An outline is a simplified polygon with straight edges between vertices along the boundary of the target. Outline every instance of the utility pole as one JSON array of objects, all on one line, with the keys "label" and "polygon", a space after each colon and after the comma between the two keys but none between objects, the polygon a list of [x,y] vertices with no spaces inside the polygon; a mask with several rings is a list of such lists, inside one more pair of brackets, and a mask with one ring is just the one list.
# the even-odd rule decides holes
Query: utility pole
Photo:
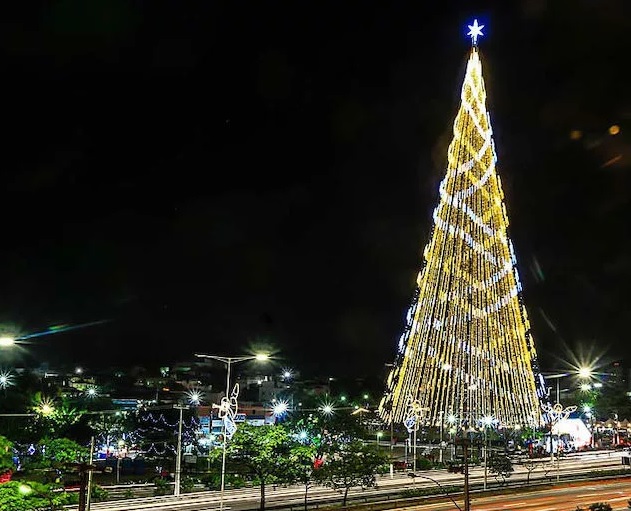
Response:
[{"label": "utility pole", "polygon": [[470,511],[470,506],[469,483],[468,458],[468,446],[469,442],[468,439],[464,439],[463,446],[464,468],[464,511]]},{"label": "utility pole", "polygon": [[180,496],[181,480],[182,437],[183,417],[183,410],[189,407],[181,405],[176,405],[175,408],[179,410],[178,437],[177,441],[176,464],[175,476],[174,493],[176,497]]},{"label": "utility pole", "polygon": [[[86,508],[85,506],[86,511],[90,511],[91,501],[91,493],[93,477],[93,469],[88,472],[87,488],[86,497]],[[93,435],[91,439],[89,459],[89,464],[91,467],[93,460],[94,451],[95,443],[95,437]]]}]

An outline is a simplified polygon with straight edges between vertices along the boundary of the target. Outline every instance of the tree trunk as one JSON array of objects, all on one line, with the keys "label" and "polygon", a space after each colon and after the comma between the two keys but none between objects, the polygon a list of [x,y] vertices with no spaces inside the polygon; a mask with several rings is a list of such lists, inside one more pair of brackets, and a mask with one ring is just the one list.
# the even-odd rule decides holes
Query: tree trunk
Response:
[{"label": "tree trunk", "polygon": [[260,511],[264,511],[265,509],[265,483],[263,479],[261,477],[260,484]]},{"label": "tree trunk", "polygon": [[346,486],[343,499],[342,506],[345,507],[347,502],[347,496],[349,491],[349,487],[347,486]]}]

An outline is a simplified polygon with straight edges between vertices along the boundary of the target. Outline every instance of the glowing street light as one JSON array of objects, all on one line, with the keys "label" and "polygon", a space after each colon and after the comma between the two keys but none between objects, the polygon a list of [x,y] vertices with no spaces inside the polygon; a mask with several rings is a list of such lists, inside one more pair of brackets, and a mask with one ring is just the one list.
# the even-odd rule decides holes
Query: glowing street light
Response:
[{"label": "glowing street light", "polygon": [[585,383],[584,383],[580,385],[580,390],[584,392],[586,392],[590,391],[592,387],[591,384]]},{"label": "glowing street light", "polygon": [[284,401],[280,401],[276,402],[273,408],[273,413],[275,417],[281,417],[285,415],[287,413],[288,409],[288,403]]},{"label": "glowing street light", "polygon": [[189,404],[196,406],[200,405],[200,404],[202,400],[202,394],[200,391],[196,390],[191,390],[187,392],[187,399]]},{"label": "glowing street light", "polygon": [[587,379],[591,378],[593,374],[593,370],[591,368],[587,367],[583,367],[579,368],[578,374],[580,378]]},{"label": "glowing street light", "polygon": [[320,408],[320,409],[323,414],[327,416],[331,416],[334,412],[334,409],[332,405],[327,403]]},{"label": "glowing street light", "polygon": [[2,336],[4,337],[0,337],[0,347],[10,347],[14,345],[15,345],[15,339],[12,337],[6,336]]},{"label": "glowing street light", "polygon": [[269,359],[269,355],[267,354],[259,353],[261,354],[256,354],[254,357],[255,360],[260,361],[266,361]]},{"label": "glowing street light", "polygon": [[0,373],[0,389],[5,389],[13,384],[12,380],[13,376],[10,371],[8,371]]}]

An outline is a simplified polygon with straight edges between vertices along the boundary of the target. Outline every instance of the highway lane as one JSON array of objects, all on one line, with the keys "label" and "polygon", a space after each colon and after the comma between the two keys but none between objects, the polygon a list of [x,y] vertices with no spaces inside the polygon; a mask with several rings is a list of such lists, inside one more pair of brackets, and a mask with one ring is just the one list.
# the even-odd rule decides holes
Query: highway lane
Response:
[{"label": "highway lane", "polygon": [[[204,491],[184,495],[176,499],[172,496],[141,498],[131,500],[95,503],[91,506],[94,511],[131,511],[148,509],[155,510],[177,509],[181,511],[208,510],[217,508],[219,496],[217,491]],[[360,497],[373,499],[379,496],[386,498],[389,493],[394,498],[400,496],[400,490],[407,488],[418,488],[435,487],[435,483],[421,477],[413,480],[405,474],[397,474],[391,479],[388,475],[379,477],[377,489],[353,489],[350,493],[349,498]],[[560,475],[582,472],[586,470],[603,470],[621,467],[620,453],[590,453],[561,459]],[[256,508],[260,497],[259,487],[225,491],[225,505],[234,510],[251,509]],[[268,506],[279,504],[301,506],[304,496],[304,488],[299,486],[273,488],[268,485],[266,495]],[[463,486],[463,476],[459,474],[451,474],[445,470],[418,472],[419,476],[428,476],[444,486]],[[530,474],[531,482],[556,479],[556,464],[551,465],[549,460],[541,460]],[[309,490],[309,504],[340,499],[339,493],[326,488],[316,487]],[[515,471],[510,481],[526,481],[528,472],[522,465],[515,465]],[[471,484],[481,483],[483,479],[483,467],[471,468],[470,479]],[[489,483],[494,482],[493,478],[489,477]]]}]

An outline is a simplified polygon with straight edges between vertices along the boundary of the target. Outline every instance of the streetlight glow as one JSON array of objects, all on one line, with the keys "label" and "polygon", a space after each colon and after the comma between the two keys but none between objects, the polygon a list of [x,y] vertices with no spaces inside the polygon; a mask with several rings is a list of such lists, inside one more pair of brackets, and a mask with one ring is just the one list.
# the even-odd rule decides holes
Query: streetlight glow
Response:
[{"label": "streetlight glow", "polygon": [[579,377],[585,379],[591,378],[591,377],[593,373],[592,369],[589,367],[580,367],[578,373]]},{"label": "streetlight glow", "polygon": [[187,392],[187,399],[189,403],[189,404],[194,405],[196,406],[200,404],[202,399],[202,393],[199,391],[194,389]]},{"label": "streetlight glow", "polygon": [[261,354],[256,354],[254,358],[258,361],[266,361],[269,359],[269,355],[267,354],[259,353]]},{"label": "streetlight glow", "polygon": [[453,414],[449,414],[447,418],[447,422],[450,424],[454,424],[456,421],[457,420],[455,415]]},{"label": "streetlight glow", "polygon": [[4,372],[0,373],[0,389],[5,389],[13,384],[12,380],[13,376],[10,371],[6,371],[8,372]]},{"label": "streetlight glow", "polygon": [[287,413],[288,409],[288,403],[284,401],[281,400],[276,403],[273,408],[273,413],[275,417],[281,417]]},{"label": "streetlight glow", "polygon": [[591,390],[591,385],[587,383],[585,383],[580,385],[580,390],[586,392],[590,390]]},{"label": "streetlight glow", "polygon": [[329,416],[333,414],[334,413],[334,409],[332,405],[330,404],[324,404],[321,408],[322,413]]},{"label": "streetlight glow", "polygon": [[16,340],[12,337],[4,336],[5,337],[0,337],[0,347],[9,347],[14,345]]},{"label": "streetlight glow", "polygon": [[86,392],[88,397],[91,398],[93,398],[97,396],[97,389],[94,387],[89,387]]}]

